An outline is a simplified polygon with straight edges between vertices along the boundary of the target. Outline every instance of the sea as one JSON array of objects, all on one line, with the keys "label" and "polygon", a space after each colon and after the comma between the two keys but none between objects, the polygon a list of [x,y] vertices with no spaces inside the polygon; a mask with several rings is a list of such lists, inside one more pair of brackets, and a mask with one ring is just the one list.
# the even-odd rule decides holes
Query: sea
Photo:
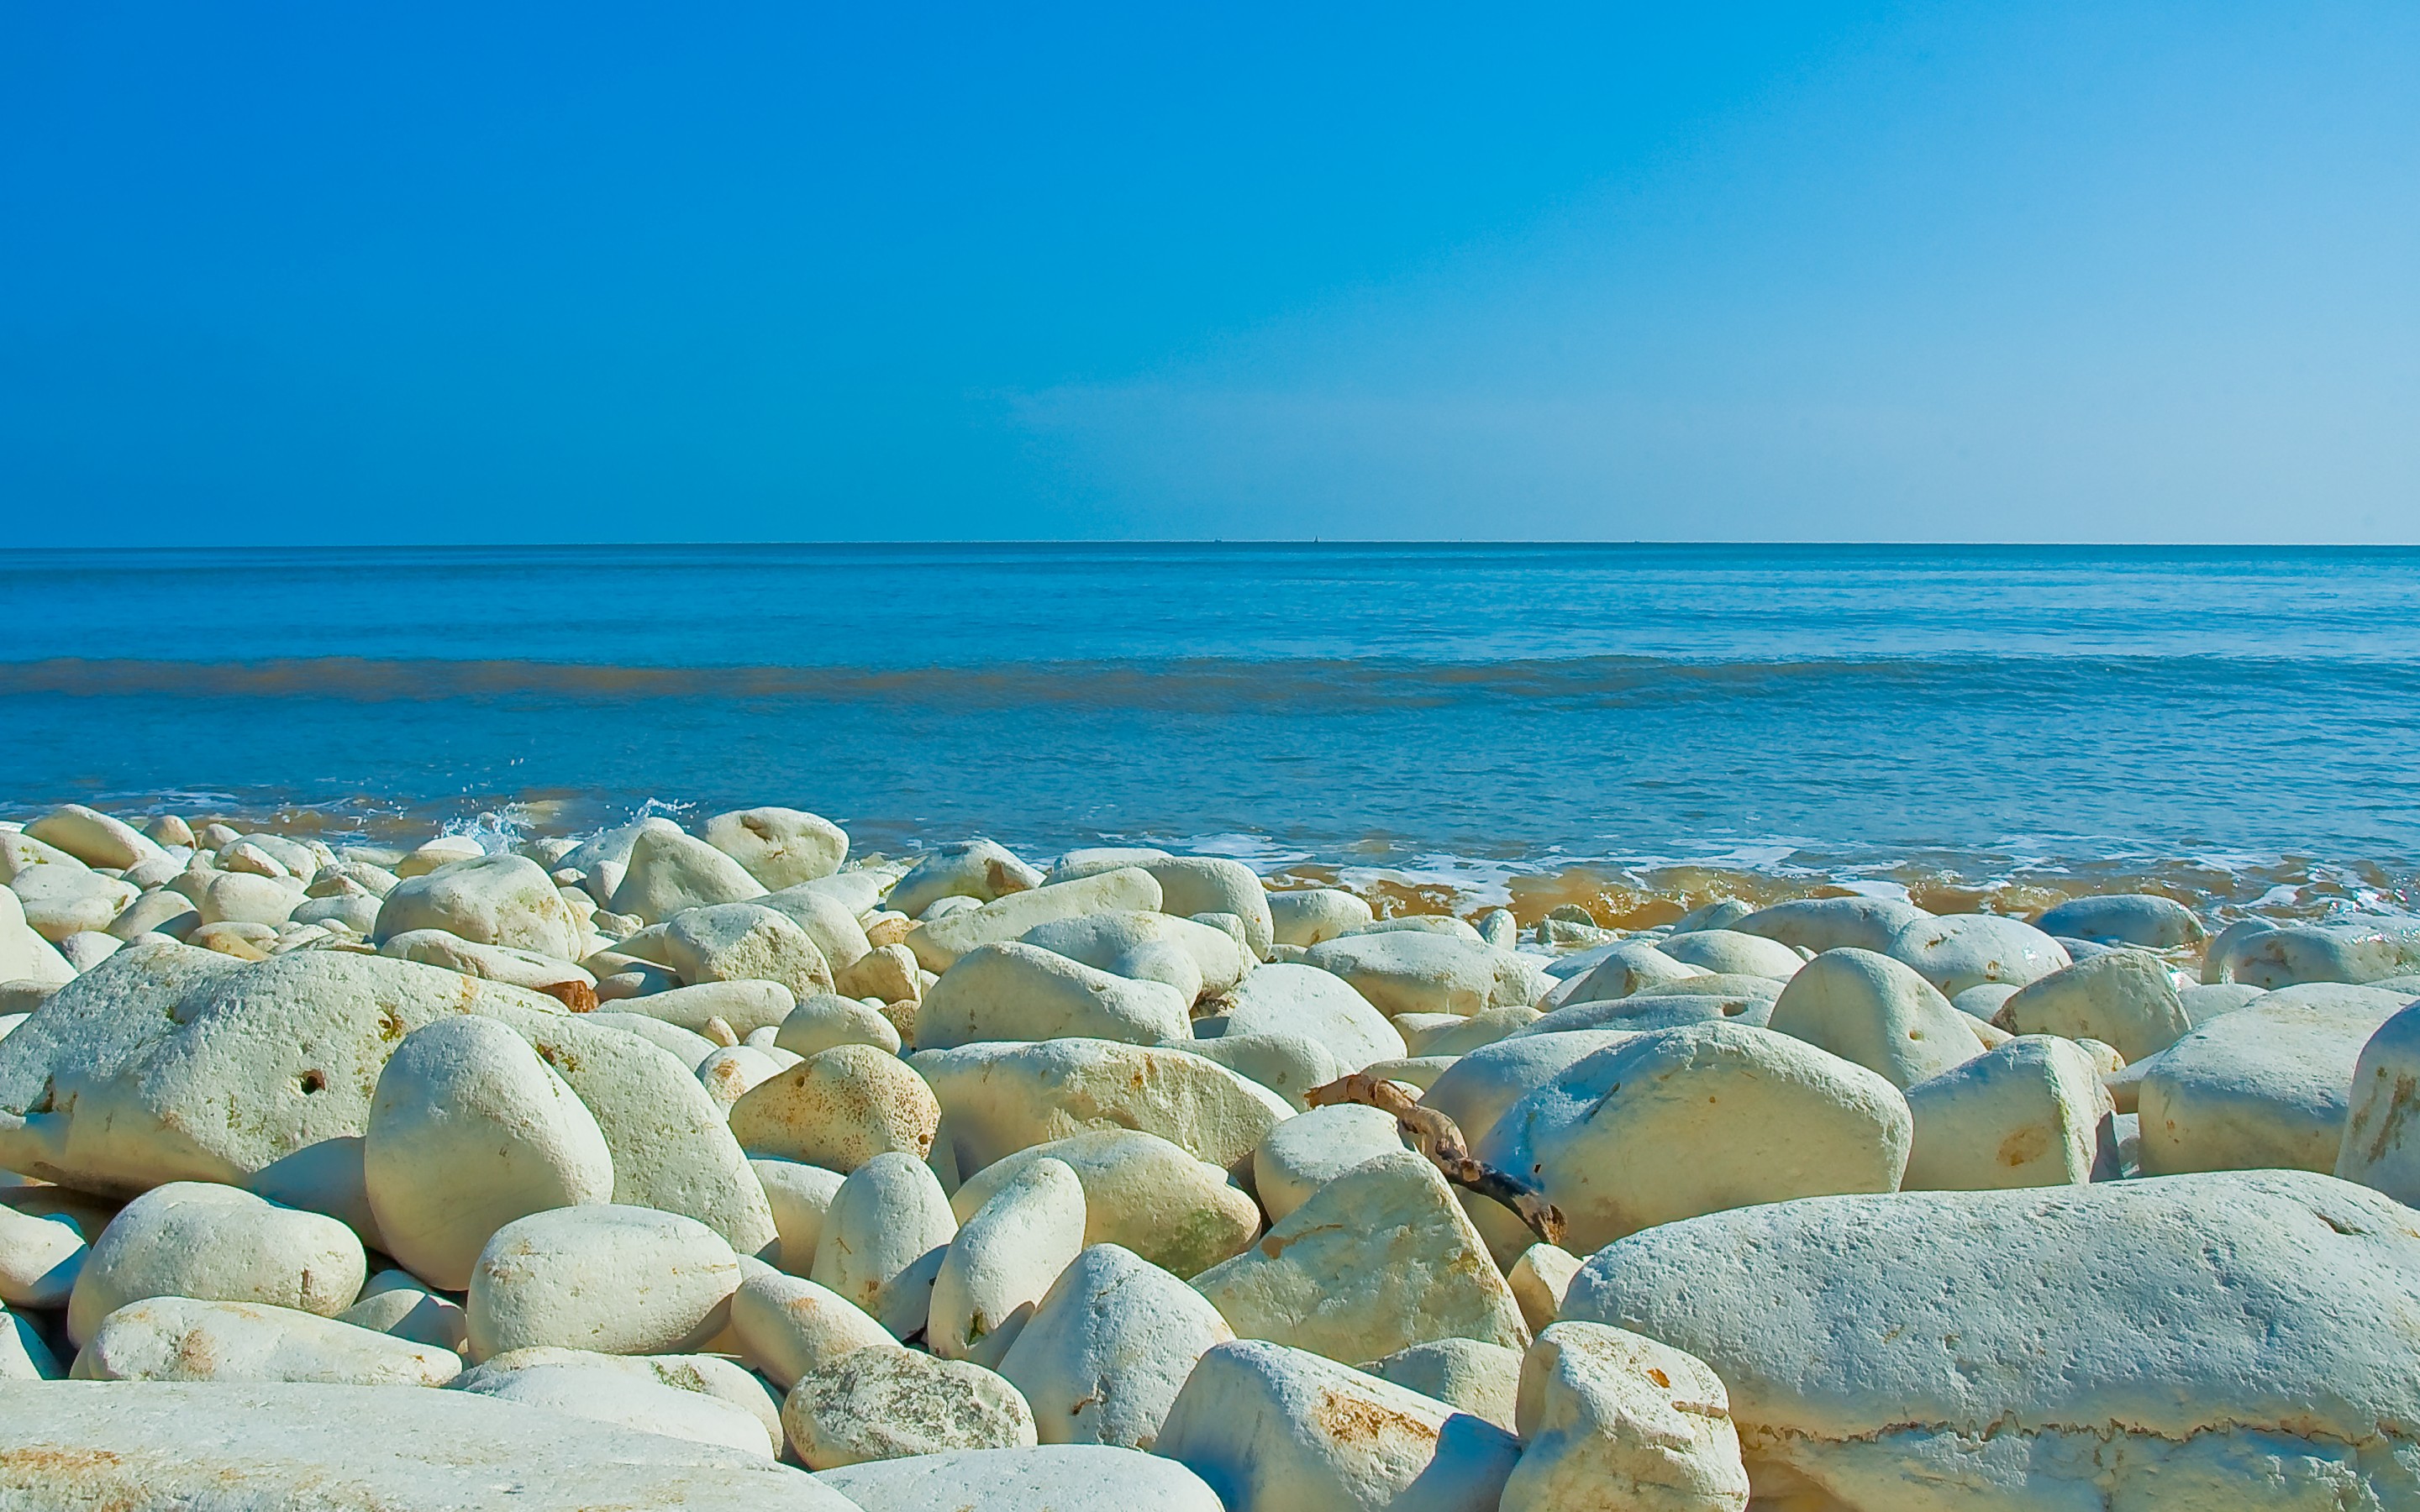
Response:
[{"label": "sea", "polygon": [[1236,856],[1276,879],[1345,882],[1394,910],[1580,903],[1606,923],[1654,923],[1704,898],[1850,890],[2013,913],[2082,890],[2161,890],[2215,912],[2316,918],[2420,907],[2420,549],[1328,544],[514,547],[0,551],[0,816],[25,818],[58,801],[240,820],[392,845],[446,830],[505,843],[659,813],[688,819],[761,803],[810,809],[844,824],[862,856],[984,835],[1035,859],[1103,842]]}]

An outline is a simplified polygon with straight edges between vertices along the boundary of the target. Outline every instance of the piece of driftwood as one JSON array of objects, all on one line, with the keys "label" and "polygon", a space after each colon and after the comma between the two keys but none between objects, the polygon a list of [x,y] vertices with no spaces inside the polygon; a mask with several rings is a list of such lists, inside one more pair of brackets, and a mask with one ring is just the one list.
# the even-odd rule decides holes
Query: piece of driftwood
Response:
[{"label": "piece of driftwood", "polygon": [[1395,1117],[1400,1130],[1450,1182],[1486,1196],[1512,1211],[1534,1234],[1546,1242],[1560,1244],[1565,1224],[1559,1210],[1532,1186],[1511,1174],[1473,1159],[1462,1132],[1449,1117],[1418,1102],[1402,1085],[1357,1072],[1308,1091],[1304,1100],[1314,1107],[1355,1103],[1378,1108]]}]

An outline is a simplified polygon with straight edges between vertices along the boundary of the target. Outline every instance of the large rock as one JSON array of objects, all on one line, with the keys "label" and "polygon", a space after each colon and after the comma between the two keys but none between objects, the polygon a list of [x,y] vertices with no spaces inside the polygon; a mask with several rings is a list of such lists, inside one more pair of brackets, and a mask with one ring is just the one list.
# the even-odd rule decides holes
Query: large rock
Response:
[{"label": "large rock", "polygon": [[706,1354],[625,1356],[547,1346],[507,1351],[466,1371],[451,1383],[455,1389],[705,1443],[723,1444],[771,1459],[779,1455],[783,1442],[778,1397],[743,1367],[720,1356]]},{"label": "large rock", "polygon": [[1362,1366],[1369,1374],[1436,1400],[1510,1431],[1515,1431],[1517,1389],[1524,1352],[1504,1346],[1454,1337],[1416,1345]]},{"label": "large rock", "polygon": [[779,807],[764,807],[717,814],[704,827],[705,841],[735,859],[759,883],[773,891],[834,873],[846,856],[850,841],[842,827],[812,812]]},{"label": "large rock", "polygon": [[1084,1191],[1073,1169],[1061,1161],[1043,1159],[1028,1165],[960,1226],[937,1271],[925,1335],[928,1348],[942,1358],[965,1359],[995,1370],[1061,1274],[1081,1251],[1086,1223]]},{"label": "large rock", "polygon": [[1383,1013],[1448,1012],[1467,1015],[1497,1008],[1534,1005],[1555,985],[1534,958],[1439,934],[1405,932],[1344,936],[1310,949],[1303,963],[1341,977]]},{"label": "large rock", "polygon": [[769,981],[781,983],[797,1001],[832,989],[831,968],[813,936],[791,916],[756,903],[736,903],[684,909],[666,921],[661,943],[664,964],[674,968],[687,984],[736,981]]},{"label": "large rock", "polygon": [[308,1144],[366,1133],[371,1096],[387,1057],[406,1035],[441,1018],[470,1011],[521,1033],[595,1117],[613,1157],[616,1202],[666,1208],[706,1222],[749,1253],[775,1239],[769,1210],[719,1110],[678,1059],[633,1035],[587,1022],[545,995],[411,963],[314,950],[249,965],[211,952],[165,944],[127,949],[58,993],[0,1045],[0,1113],[25,1112],[23,1123],[0,1116],[0,1166],[105,1194],[131,1195],[173,1179],[238,1182]]},{"label": "large rock", "polygon": [[1369,904],[1355,894],[1333,887],[1270,893],[1265,901],[1271,914],[1274,943],[1306,949],[1373,923],[1373,914]]},{"label": "large rock", "polygon": [[799,1002],[792,990],[782,982],[744,980],[706,981],[622,1000],[614,1006],[697,1033],[706,1033],[712,1020],[721,1019],[730,1030],[743,1037],[762,1027],[782,1026]]},{"label": "large rock", "polygon": [[925,853],[893,884],[886,905],[913,918],[922,916],[932,904],[946,897],[967,897],[985,903],[1042,886],[1043,874],[994,841],[980,840],[944,844]]},{"label": "large rock", "polygon": [[1189,1003],[1204,995],[1224,993],[1244,979],[1253,963],[1243,946],[1224,932],[1192,920],[1162,913],[1131,910],[1060,919],[1036,926],[1020,936],[1026,942],[1116,975],[1159,981],[1177,988]]},{"label": "large rock", "polygon": [[578,996],[582,988],[593,995],[597,980],[589,971],[568,961],[516,948],[475,943],[438,929],[406,931],[391,937],[379,949],[381,954],[561,996]]},{"label": "large rock", "polygon": [[1163,1425],[1156,1451],[1190,1468],[1216,1490],[1230,1512],[1493,1512],[1521,1448],[1512,1434],[1435,1400],[1309,1352],[1248,1338],[1214,1347],[1189,1377]]},{"label": "large rock", "polygon": [[1625,999],[1652,986],[1672,983],[1711,975],[1706,968],[1683,964],[1647,941],[1637,940],[1611,945],[1592,953],[1598,957],[1585,971],[1565,977],[1545,1001],[1547,1008]]},{"label": "large rock", "polygon": [[2420,928],[2403,922],[2381,922],[2333,925],[2296,925],[2274,929],[2254,928],[2239,933],[2233,925],[2211,943],[2205,961],[2205,982],[2240,982],[2269,990],[2311,983],[2367,983],[2420,969]]},{"label": "large rock", "polygon": [[1126,1129],[1158,1134],[1212,1165],[1233,1168],[1294,1111],[1280,1097],[1235,1073],[1187,1051],[1069,1037],[1036,1042],[982,1043],[916,1054],[908,1062],[938,1096],[960,1171],[976,1171],[1017,1150],[1090,1130]]},{"label": "large rock", "polygon": [[1941,1073],[1983,1051],[1969,1019],[1912,968],[1887,956],[1844,948],[1822,953],[1805,964],[1776,1000],[1766,1026],[1870,1070],[1901,1089]]},{"label": "large rock", "polygon": [[674,1353],[694,1350],[719,1335],[729,1322],[729,1300],[740,1282],[738,1262],[722,1238],[699,1222],[652,1209],[590,1204],[534,1214],[499,1228],[481,1253],[469,1284],[466,1306],[471,1355],[475,1359],[538,1345],[625,1354]]},{"label": "large rock", "polygon": [[28,981],[54,986],[73,980],[77,974],[55,946],[28,925],[20,898],[9,887],[0,885],[0,981]]},{"label": "large rock", "polygon": [[837,994],[819,994],[801,1002],[778,1025],[774,1045],[804,1058],[843,1044],[870,1045],[894,1056],[903,1050],[899,1031],[880,1011]]},{"label": "large rock", "polygon": [[1431,1084],[1421,1098],[1422,1104],[1453,1119],[1468,1145],[1475,1147],[1514,1103],[1592,1054],[1638,1037],[1640,1031],[1599,1028],[1512,1036],[1461,1057]]},{"label": "large rock", "polygon": [[0,1205],[0,1303],[9,1307],[53,1308],[66,1304],[89,1251],[77,1221],[63,1214],[35,1214]]},{"label": "large rock", "polygon": [[828,1210],[810,1277],[877,1319],[896,1336],[904,1339],[924,1329],[928,1318],[931,1289],[942,1257],[956,1230],[956,1219],[936,1177],[922,1161],[902,1152],[876,1156],[847,1177]]},{"label": "large rock", "polygon": [[454,862],[399,883],[380,903],[372,939],[380,944],[410,931],[439,929],[474,943],[513,948],[568,962],[582,957],[582,927],[543,867],[524,857],[507,855]]},{"label": "large rock", "polygon": [[[37,866],[22,872],[7,885],[21,906],[24,922],[38,934],[54,944],[64,944],[72,934],[106,931],[117,917],[136,900],[140,890],[129,884],[72,863]],[[300,902],[300,888],[294,888],[293,902]]]},{"label": "large rock", "polygon": [[761,1083],[737,1100],[729,1112],[732,1134],[752,1154],[799,1161],[848,1174],[878,1154],[899,1150],[922,1161],[931,1151],[943,1109],[923,1078],[892,1054],[866,1044],[845,1044],[823,1050]]},{"label": "large rock", "polygon": [[120,820],[83,805],[70,803],[53,810],[27,825],[23,833],[71,856],[88,867],[105,867],[124,871],[149,861],[164,860],[167,855],[155,841]]},{"label": "large rock", "polygon": [[1559,1322],[1540,1335],[1523,1361],[1516,1419],[1524,1449],[1504,1488],[1500,1512],[1574,1512],[1585,1508],[1651,1507],[1670,1512],[1744,1512],[1751,1490],[1723,1382],[1703,1362],[1651,1339],[1592,1322]]},{"label": "large rock", "polygon": [[755,901],[756,905],[778,911],[797,923],[815,944],[831,969],[836,985],[848,978],[846,969],[861,963],[872,949],[857,911],[836,895],[835,878],[827,878],[777,891]]},{"label": "large rock", "polygon": [[1211,1301],[1240,1337],[1267,1339],[1352,1364],[1375,1360],[1415,1344],[1449,1337],[1466,1337],[1518,1348],[1529,1341],[1516,1304],[1479,1234],[1434,1165],[1415,1152],[1383,1153],[1326,1184],[1270,1229],[1258,1244],[1194,1278],[1193,1286]]},{"label": "large rock", "polygon": [[1178,1278],[1113,1244],[1086,1248],[1063,1270],[995,1368],[1021,1392],[1034,1413],[1037,1438],[1045,1443],[1095,1443],[1150,1450],[1180,1389],[1206,1350],[1235,1335],[1215,1307]]},{"label": "large rock", "polygon": [[1381,1109],[1354,1103],[1318,1107],[1277,1125],[1253,1152],[1253,1187],[1272,1220],[1283,1219],[1325,1185],[1373,1158],[1404,1149],[1395,1117]]},{"label": "large rock", "polygon": [[1063,1162],[1075,1172],[1084,1191],[1086,1210],[1085,1245],[1114,1243],[1181,1277],[1191,1277],[1242,1250],[1260,1230],[1260,1211],[1250,1196],[1229,1182],[1225,1170],[1202,1161],[1157,1135],[1129,1131],[1102,1131],[1055,1140],[1016,1152],[971,1175],[949,1199],[961,1222],[969,1218],[1032,1163],[1047,1158]]},{"label": "large rock", "polygon": [[2112,1104],[2091,1059],[2069,1039],[2024,1034],[1906,1091],[1915,1130],[1902,1188],[1978,1190],[2074,1184],[2116,1174]]},{"label": "large rock", "polygon": [[1189,998],[1163,982],[1130,979],[1103,971],[1031,945],[1012,942],[970,948],[932,986],[915,1011],[913,1041],[920,1050],[946,1049],[985,1041],[1042,1041],[1069,1037],[1085,1037],[1147,1044],[1190,1038]]},{"label": "large rock", "polygon": [[1225,1512],[1216,1494],[1196,1474],[1171,1460],[1126,1449],[1089,1444],[948,1451],[858,1464],[819,1473],[816,1479],[848,1496],[863,1512],[938,1512],[941,1509],[981,1509],[985,1512]]},{"label": "large rock", "polygon": [[1724,1212],[1639,1233],[1596,1254],[1574,1284],[1563,1317],[1637,1332],[1706,1362],[1725,1386],[1759,1497],[1854,1512],[1978,1507],[2402,1506],[2420,1499],[2420,1389],[2396,1320],[2420,1316],[2420,1240],[2409,1209],[2319,1174],[2266,1170],[2010,1192],[1827,1198]]},{"label": "large rock", "polygon": [[644,1507],[650,1512],[849,1512],[854,1504],[803,1473],[737,1451],[622,1427],[533,1407],[504,1407],[473,1394],[419,1387],[225,1383],[57,1382],[0,1386],[9,1447],[0,1453],[0,1504],[31,1507],[73,1504],[156,1512],[188,1508],[378,1507],[382,1512],[587,1512],[599,1507]]},{"label": "large rock", "polygon": [[[1565,1216],[1570,1248],[1590,1251],[1639,1229],[1729,1208],[1835,1193],[1885,1193],[1897,1189],[1911,1148],[1912,1118],[1901,1092],[1875,1072],[1782,1034],[1715,1022],[1646,1034],[1579,1061],[1507,1112],[1474,1149],[1479,1160],[1536,1181]],[[1665,1158],[1641,1159],[1639,1151],[1669,1151]]]},{"label": "large rock", "polygon": [[2165,1050],[2194,1026],[2164,962],[2142,949],[2118,949],[2085,960],[2024,985],[2001,1005],[1999,1021],[2017,1033],[2056,1035],[2071,1040],[2093,1039],[2112,1046],[2130,1062]]},{"label": "large rock", "polygon": [[2420,1206],[2420,1131],[2413,1119],[2420,1110],[2420,1003],[2397,1011],[2374,1032],[2360,1053],[2353,1075],[2350,1113],[2335,1165],[2335,1175],[2378,1190],[2408,1205]]},{"label": "large rock", "polygon": [[2043,932],[2020,920],[1998,916],[1968,914],[1922,918],[1903,925],[1882,952],[1908,964],[1947,995],[1989,980],[2026,984],[2071,964],[2068,951]]},{"label": "large rock", "polygon": [[2136,1067],[2141,1168],[2146,1175],[2269,1167],[2334,1172],[2345,1134],[2356,1064],[2370,1037],[2410,1000],[2404,994],[2350,985],[2315,983],[2273,991],[2200,1026]]},{"label": "large rock", "polygon": [[2208,933],[2197,918],[2183,905],[2168,898],[2144,894],[2083,896],[2054,906],[2034,921],[2047,934],[2161,949],[2180,948],[2203,939]]},{"label": "large rock", "polygon": [[449,1349],[419,1344],[308,1312],[272,1305],[160,1296],[121,1306],[105,1317],[76,1361],[74,1375],[79,1380],[167,1381],[292,1381],[365,1385],[442,1386],[461,1371],[460,1358]]},{"label": "large rock", "polygon": [[931,919],[917,926],[905,941],[925,969],[944,973],[960,958],[980,946],[1014,942],[1037,926],[1097,913],[1140,910],[1157,912],[1161,903],[1161,887],[1146,872],[1126,868],[1082,878],[1007,894],[981,905]]},{"label": "large rock", "polygon": [[94,1240],[72,1288],[66,1319],[69,1335],[80,1344],[91,1339],[107,1315],[131,1303],[160,1296],[271,1304],[332,1317],[353,1303],[366,1276],[366,1257],[358,1239],[347,1226],[322,1215],[280,1208],[238,1188],[181,1181],[155,1189],[127,1205]]},{"label": "large rock", "polygon": [[1299,1034],[1261,1032],[1195,1040],[1178,1047],[1223,1067],[1274,1093],[1297,1112],[1309,1109],[1308,1093],[1342,1077],[1355,1069],[1339,1058],[1326,1044]]},{"label": "large rock", "polygon": [[876,1319],[827,1288],[803,1278],[743,1265],[751,1273],[734,1294],[731,1305],[732,1329],[746,1363],[784,1391],[802,1376],[855,1350],[872,1348],[895,1349],[900,1346]]},{"label": "large rock", "polygon": [[1257,968],[1226,994],[1219,1007],[1226,1020],[1225,1038],[1278,1033],[1300,1034],[1326,1045],[1349,1072],[1379,1060],[1402,1057],[1409,1053],[1400,1031],[1353,987],[1333,973],[1305,964],[1278,963]]},{"label": "large rock", "polygon": [[1791,947],[1764,936],[1733,930],[1707,929],[1669,934],[1658,942],[1657,949],[1669,959],[1713,973],[1752,975],[1787,979],[1796,974],[1803,961]]},{"label": "large rock", "polygon": [[648,829],[636,836],[623,878],[608,903],[613,913],[634,916],[649,925],[661,922],[689,908],[740,902],[761,897],[768,890],[735,860],[706,842],[675,829]]},{"label": "large rock", "polygon": [[966,1362],[942,1360],[908,1350],[855,1350],[801,1377],[785,1397],[782,1416],[787,1435],[800,1460],[813,1471],[957,1450],[1031,1446],[1036,1442],[1032,1412],[1014,1387],[995,1373]]},{"label": "large rock", "polygon": [[1265,888],[1252,869],[1230,857],[1173,856],[1143,862],[1140,867],[1157,881],[1162,893],[1161,910],[1175,916],[1230,915],[1241,921],[1247,946],[1256,958],[1267,959],[1273,943],[1273,923]]},{"label": "large rock", "polygon": [[520,1034],[491,1020],[466,1015],[437,1021],[407,1036],[380,1075],[362,1151],[365,1190],[386,1250],[418,1275],[444,1289],[467,1287],[481,1250],[498,1228],[534,1211],[612,1199],[614,1182],[612,1154],[593,1116]]},{"label": "large rock", "polygon": [[1931,917],[1906,901],[1857,896],[1798,900],[1776,904],[1743,917],[1727,926],[1731,931],[1758,935],[1819,953],[1845,948],[1885,953],[1900,929]]}]

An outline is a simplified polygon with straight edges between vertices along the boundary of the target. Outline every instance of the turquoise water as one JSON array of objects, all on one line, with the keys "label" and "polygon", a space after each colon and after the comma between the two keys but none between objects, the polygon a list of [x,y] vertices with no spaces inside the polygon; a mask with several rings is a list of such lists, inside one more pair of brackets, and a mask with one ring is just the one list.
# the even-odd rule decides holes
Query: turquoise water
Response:
[{"label": "turquoise water", "polygon": [[2240,903],[2286,887],[2318,904],[2409,900],[2420,853],[2420,551],[1598,546],[975,546],[29,552],[0,555],[0,802],[18,814],[58,800],[261,815],[395,833],[442,823],[584,828],[651,804],[677,812],[774,801],[829,813],[872,849],[983,832],[1036,854],[1112,838],[1220,849],[1270,868],[1381,874],[1479,896],[1565,868],[1657,885],[1694,868],[1728,875],[1967,887],[2144,876]]}]

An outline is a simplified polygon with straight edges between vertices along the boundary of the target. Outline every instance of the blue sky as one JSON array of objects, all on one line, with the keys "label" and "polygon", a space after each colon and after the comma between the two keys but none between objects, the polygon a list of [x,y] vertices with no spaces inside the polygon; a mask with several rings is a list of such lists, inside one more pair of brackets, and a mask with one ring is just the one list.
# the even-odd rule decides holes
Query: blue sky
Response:
[{"label": "blue sky", "polygon": [[14,544],[1210,537],[2420,541],[2420,8],[2388,4],[1474,8],[147,5],[96,3],[0,9],[0,492]]}]

